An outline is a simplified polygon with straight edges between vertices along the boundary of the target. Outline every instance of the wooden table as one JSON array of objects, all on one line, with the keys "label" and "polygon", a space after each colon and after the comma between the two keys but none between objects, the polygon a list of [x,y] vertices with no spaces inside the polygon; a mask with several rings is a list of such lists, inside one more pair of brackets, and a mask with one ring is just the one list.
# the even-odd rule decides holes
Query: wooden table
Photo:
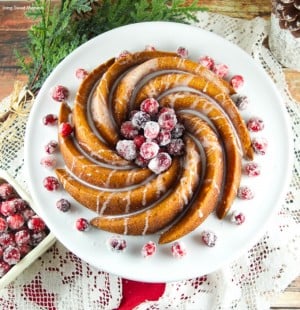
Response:
[{"label": "wooden table", "polygon": [[[29,1],[1,1],[0,4],[0,101],[12,92],[15,80],[26,82],[27,77],[21,73],[14,54],[14,49],[24,52],[27,39],[26,32],[32,23],[23,16]],[[258,16],[265,18],[269,18],[271,9],[271,0],[254,0],[250,1],[242,0],[205,0],[199,1],[199,5],[206,6],[210,11],[234,17],[249,19]],[[300,309],[300,276],[292,282],[288,288],[273,301],[271,309]],[[284,69],[285,74],[292,96],[300,103],[300,72],[289,69]],[[185,1],[191,4],[191,0]]]}]

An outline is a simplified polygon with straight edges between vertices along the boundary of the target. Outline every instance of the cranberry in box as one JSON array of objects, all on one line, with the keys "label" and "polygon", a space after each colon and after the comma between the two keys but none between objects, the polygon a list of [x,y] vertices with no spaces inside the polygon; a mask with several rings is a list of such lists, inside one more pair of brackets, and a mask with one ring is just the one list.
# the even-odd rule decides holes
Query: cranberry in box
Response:
[{"label": "cranberry in box", "polygon": [[0,170],[0,290],[12,281],[51,246],[55,241],[55,237],[49,230],[42,219],[38,215],[35,210],[33,203],[29,197],[16,182],[7,172]]}]

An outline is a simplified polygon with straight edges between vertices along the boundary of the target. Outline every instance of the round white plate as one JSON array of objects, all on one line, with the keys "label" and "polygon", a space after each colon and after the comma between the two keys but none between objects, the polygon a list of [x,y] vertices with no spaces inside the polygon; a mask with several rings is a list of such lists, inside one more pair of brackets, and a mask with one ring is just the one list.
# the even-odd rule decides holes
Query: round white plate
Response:
[{"label": "round white plate", "polygon": [[[288,117],[278,92],[263,69],[256,64],[249,55],[236,46],[216,35],[192,26],[165,22],[151,22],[125,26],[105,33],[80,46],[60,63],[45,82],[37,97],[29,118],[25,146],[25,163],[28,175],[29,189],[36,204],[40,209],[40,214],[56,237],[70,250],[85,261],[98,268],[128,279],[150,282],[172,281],[196,277],[216,270],[240,255],[255,243],[265,228],[266,222],[282,202],[289,180],[292,164],[292,148]],[[246,81],[241,93],[249,96],[250,102],[249,108],[242,113],[245,118],[255,115],[261,117],[265,122],[265,129],[256,135],[265,137],[269,143],[267,154],[263,156],[256,156],[255,160],[262,166],[262,174],[255,178],[243,177],[241,185],[248,185],[255,191],[255,199],[241,202],[238,198],[231,209],[243,211],[246,216],[245,224],[238,226],[231,223],[229,219],[221,221],[213,213],[198,229],[181,240],[187,248],[187,255],[179,260],[171,256],[171,244],[160,246],[154,256],[146,259],[141,256],[140,251],[143,244],[149,240],[157,241],[157,235],[141,237],[125,236],[128,248],[122,253],[116,253],[109,250],[105,243],[112,234],[91,228],[88,232],[80,232],[75,229],[74,222],[79,217],[92,218],[95,214],[80,205],[72,199],[62,190],[55,192],[48,192],[42,187],[43,179],[49,175],[55,175],[54,171],[43,168],[40,164],[40,159],[45,155],[44,146],[50,139],[57,139],[57,128],[42,125],[42,117],[50,113],[58,114],[60,104],[52,100],[49,94],[51,87],[61,84],[67,87],[71,94],[68,102],[71,106],[80,82],[75,76],[76,68],[91,70],[101,63],[125,50],[133,52],[142,50],[149,44],[161,50],[175,51],[180,45],[188,48],[190,58],[195,60],[204,55],[210,55],[218,62],[228,64],[231,74],[241,74]],[[210,229],[218,235],[217,245],[212,248],[202,245],[199,234],[203,229]],[[62,197],[70,199],[73,205],[72,212],[62,213],[56,209],[55,202]],[[61,158],[58,165],[63,165]]]}]

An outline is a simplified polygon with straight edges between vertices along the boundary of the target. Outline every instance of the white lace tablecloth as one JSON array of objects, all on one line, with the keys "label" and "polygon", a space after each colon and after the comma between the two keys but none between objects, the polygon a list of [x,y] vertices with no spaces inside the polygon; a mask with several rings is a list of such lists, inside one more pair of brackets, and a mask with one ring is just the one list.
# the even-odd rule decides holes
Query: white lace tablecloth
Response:
[{"label": "white lace tablecloth", "polygon": [[[263,43],[269,32],[269,22],[260,18],[249,21],[208,13],[199,13],[199,22],[195,25],[218,34],[238,45],[252,56],[271,76],[285,101],[286,107],[291,119],[291,123],[294,134],[294,145],[295,160],[292,180],[283,205],[281,209],[270,224],[266,233],[251,249],[238,259],[222,269],[210,274],[193,279],[178,282],[168,283],[164,293],[158,301],[152,302],[145,302],[136,309],[195,309],[199,310],[216,309],[268,309],[274,296],[286,288],[292,280],[300,274],[300,136],[300,106],[290,96],[281,67]],[[47,309],[79,310],[86,309],[117,309],[122,297],[122,281],[118,277],[96,269],[84,262],[66,249],[58,241],[50,250],[41,257],[20,276],[6,288],[0,291],[0,301],[1,309],[18,309],[22,310]],[[1,168],[8,170],[26,189],[26,181],[23,169],[23,140],[27,118],[27,114],[18,113],[13,122],[4,130],[0,124],[0,140]],[[4,109],[9,103],[9,97],[1,103],[0,108]]]}]

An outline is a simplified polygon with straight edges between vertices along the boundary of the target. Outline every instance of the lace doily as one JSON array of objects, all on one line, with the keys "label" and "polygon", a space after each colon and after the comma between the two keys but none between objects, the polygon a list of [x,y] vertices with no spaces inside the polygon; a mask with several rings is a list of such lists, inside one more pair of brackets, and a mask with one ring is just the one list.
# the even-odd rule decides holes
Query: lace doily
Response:
[{"label": "lace doily", "polygon": [[[291,123],[294,134],[294,148],[295,160],[292,180],[283,205],[281,209],[270,224],[267,231],[258,243],[241,257],[227,266],[216,272],[193,279],[178,282],[168,283],[164,293],[158,301],[142,303],[135,309],[269,309],[271,299],[280,292],[300,273],[300,236],[299,231],[300,215],[300,106],[291,97],[288,91],[282,68],[263,43],[269,32],[269,22],[259,18],[247,21],[209,13],[199,13],[199,22],[194,25],[218,34],[238,45],[252,56],[269,73],[285,101],[286,107],[291,119]],[[81,260],[57,242],[50,250],[41,257],[11,284],[0,292],[0,303],[3,309],[62,309],[66,310],[95,309],[117,309],[122,297],[122,283],[121,279],[108,273],[97,270]],[[0,166],[9,172],[26,188],[26,178],[23,167],[23,140],[28,114],[17,111],[10,115],[8,119],[0,125]],[[5,110],[9,105],[10,99],[8,98],[1,103],[1,111]]]}]

